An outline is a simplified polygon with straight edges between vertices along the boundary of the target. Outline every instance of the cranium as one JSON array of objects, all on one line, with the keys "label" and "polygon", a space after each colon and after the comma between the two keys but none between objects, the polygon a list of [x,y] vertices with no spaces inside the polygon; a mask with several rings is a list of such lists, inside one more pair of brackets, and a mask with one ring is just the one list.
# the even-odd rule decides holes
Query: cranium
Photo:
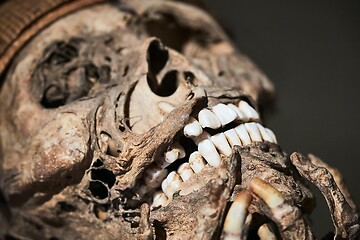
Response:
[{"label": "cranium", "polygon": [[[239,54],[216,22],[203,11],[182,3],[159,1],[125,1],[114,5],[106,3],[91,6],[64,16],[37,33],[16,56],[5,74],[0,97],[2,105],[0,111],[2,178],[2,188],[7,201],[16,215],[15,224],[5,232],[10,236],[28,236],[34,238],[85,238],[96,235],[101,239],[123,238],[192,239],[240,236],[273,222],[281,226],[278,234],[282,236],[313,236],[302,216],[313,209],[313,197],[294,166],[301,155],[293,155],[293,166],[277,144],[272,132],[263,126],[257,110],[273,96],[273,85],[247,58]],[[232,201],[239,203],[252,218],[240,216],[241,233],[233,231],[231,213],[236,210],[236,204],[228,208]],[[276,208],[282,210],[291,221],[278,217]],[[352,235],[356,235],[359,227],[356,222]]]}]

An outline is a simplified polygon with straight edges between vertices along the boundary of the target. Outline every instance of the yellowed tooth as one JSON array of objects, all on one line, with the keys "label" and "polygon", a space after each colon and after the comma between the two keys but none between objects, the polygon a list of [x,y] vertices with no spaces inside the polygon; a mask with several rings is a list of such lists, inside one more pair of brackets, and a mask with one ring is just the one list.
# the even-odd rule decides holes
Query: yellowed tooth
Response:
[{"label": "yellowed tooth", "polygon": [[163,169],[160,167],[156,165],[152,165],[145,171],[144,176],[144,181],[146,185],[152,188],[156,188],[160,186],[161,182],[164,180],[167,175],[168,172],[167,169]]},{"label": "yellowed tooth", "polygon": [[234,201],[231,205],[226,217],[225,220],[223,227],[224,236],[224,240],[227,240],[240,239],[243,229],[247,214],[248,214],[248,208],[252,200],[252,195],[246,190],[242,190],[236,197],[235,195]]},{"label": "yellowed tooth", "polygon": [[277,240],[277,239],[273,232],[272,233],[268,225],[268,224],[263,224],[263,226],[262,224],[258,230],[258,235],[260,239],[261,240]]},{"label": "yellowed tooth", "polygon": [[211,135],[208,132],[204,131],[203,130],[202,134],[198,135],[200,136],[190,138],[195,142],[196,146],[197,145],[202,141],[206,139],[210,139]]},{"label": "yellowed tooth", "polygon": [[176,142],[171,146],[169,151],[165,152],[165,161],[169,163],[173,163],[174,162],[178,159],[184,158],[186,154],[184,148],[178,143]]},{"label": "yellowed tooth", "polygon": [[198,144],[198,150],[210,166],[216,167],[220,166],[221,160],[221,158],[214,145],[210,139],[205,139]]},{"label": "yellowed tooth", "polygon": [[184,130],[184,135],[187,137],[195,137],[200,135],[203,131],[203,129],[200,124],[195,118],[191,117],[190,117],[189,121],[185,126],[183,132]]},{"label": "yellowed tooth", "polygon": [[272,130],[271,130],[267,128],[265,128],[266,130],[273,140],[273,142],[277,144],[277,140],[275,135]]},{"label": "yellowed tooth", "polygon": [[237,113],[237,119],[243,121],[247,121],[248,119],[248,118],[245,114],[241,112],[239,108],[233,104],[228,104],[228,105],[231,109]]},{"label": "yellowed tooth", "polygon": [[240,111],[250,119],[255,120],[259,119],[259,115],[255,109],[250,106],[247,102],[242,100],[243,101],[240,101],[238,106],[239,106]]},{"label": "yellowed tooth", "polygon": [[163,207],[168,205],[170,201],[170,200],[162,191],[158,191],[154,193],[153,198],[153,202],[151,206],[151,208]]},{"label": "yellowed tooth", "polygon": [[181,164],[178,169],[177,171],[180,176],[184,182],[191,178],[194,174],[193,170],[191,169],[190,164],[186,162],[186,163]]},{"label": "yellowed tooth", "polygon": [[224,132],[224,133],[227,139],[231,146],[231,147],[236,146],[234,145],[242,146],[242,144],[240,139],[238,135],[235,130],[236,129],[231,129]]},{"label": "yellowed tooth", "polygon": [[183,181],[181,179],[179,174],[174,171],[172,171],[172,173],[171,171],[163,182],[162,181],[161,187],[166,196],[170,199],[172,199],[173,194],[177,191],[180,190],[180,186]]},{"label": "yellowed tooth", "polygon": [[235,130],[241,140],[243,145],[247,145],[252,143],[252,142],[248,133],[244,125],[245,124],[242,124],[238,126],[235,129]]},{"label": "yellowed tooth", "polygon": [[194,172],[196,174],[200,172],[204,168],[206,163],[202,156],[198,151],[194,151],[189,157],[189,162],[190,166]]},{"label": "yellowed tooth", "polygon": [[247,131],[249,135],[253,142],[261,142],[262,140],[262,138],[259,130],[256,123],[254,122],[250,123],[246,123],[244,124]]},{"label": "yellowed tooth", "polygon": [[273,142],[273,139],[272,138],[268,132],[261,124],[257,123],[258,128],[264,141]]},{"label": "yellowed tooth", "polygon": [[211,137],[211,140],[215,146],[220,152],[227,156],[230,156],[232,152],[232,150],[226,138],[224,133],[219,133]]},{"label": "yellowed tooth", "polygon": [[207,128],[206,127],[213,129],[219,129],[217,128],[221,127],[221,123],[217,116],[212,112],[208,109],[203,109],[199,112],[198,116],[199,122],[203,128]]},{"label": "yellowed tooth", "polygon": [[270,208],[274,208],[278,206],[284,202],[285,200],[282,194],[270,184],[259,178],[255,178],[251,180],[250,185],[250,189],[266,203]]},{"label": "yellowed tooth", "polygon": [[231,109],[231,108],[224,104],[220,103],[212,107],[212,110],[220,121],[222,126],[224,126],[229,123],[235,120],[237,116],[237,113]]}]

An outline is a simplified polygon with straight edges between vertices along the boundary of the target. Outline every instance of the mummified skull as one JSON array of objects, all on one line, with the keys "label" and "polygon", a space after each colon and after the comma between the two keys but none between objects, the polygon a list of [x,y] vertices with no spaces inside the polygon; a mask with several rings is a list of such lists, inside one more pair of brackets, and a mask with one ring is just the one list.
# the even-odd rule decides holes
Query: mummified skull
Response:
[{"label": "mummified skull", "polygon": [[[1,90],[0,120],[2,175],[2,191],[11,208],[13,224],[2,232],[9,237],[20,238],[24,236],[36,239],[79,239],[95,236],[99,239],[171,238],[200,239],[245,237],[249,234],[274,234],[266,227],[274,222],[278,229],[271,230],[278,236],[312,238],[312,234],[302,215],[312,210],[314,201],[312,194],[304,184],[300,175],[310,175],[299,166],[305,162],[299,154],[292,155],[292,164],[276,143],[275,135],[262,125],[257,109],[273,96],[273,86],[247,58],[239,54],[216,23],[203,11],[182,3],[148,0],[95,4],[102,1],[82,1],[61,5],[58,19],[36,34],[18,53],[7,70]],[[349,216],[343,231],[351,237],[356,235],[359,228],[355,212],[346,204]],[[68,11],[87,6],[64,16]]]}]

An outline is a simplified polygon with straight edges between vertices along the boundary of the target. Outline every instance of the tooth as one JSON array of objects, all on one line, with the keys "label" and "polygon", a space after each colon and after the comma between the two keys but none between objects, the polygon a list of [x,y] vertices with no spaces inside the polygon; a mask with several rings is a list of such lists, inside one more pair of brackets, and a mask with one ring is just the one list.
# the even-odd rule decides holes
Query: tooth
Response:
[{"label": "tooth", "polygon": [[258,128],[260,131],[261,135],[264,140],[264,141],[273,142],[273,140],[269,133],[267,131],[262,125],[257,123]]},{"label": "tooth", "polygon": [[220,121],[214,113],[207,109],[203,109],[199,112],[198,116],[199,122],[203,128],[207,128],[206,127],[213,129],[217,129],[221,126],[221,122]]},{"label": "tooth", "polygon": [[244,113],[248,118],[253,119],[259,119],[259,115],[254,108],[251,107],[247,102],[242,100],[242,101],[239,102],[239,107],[240,111]]},{"label": "tooth", "polygon": [[250,185],[250,189],[258,196],[272,209],[284,203],[285,199],[281,193],[270,184],[259,178],[256,178],[256,177],[251,180]]},{"label": "tooth", "polygon": [[227,141],[224,133],[220,133],[213,136],[211,136],[211,140],[217,149],[222,153],[227,156],[230,156],[232,152],[232,150],[228,142]]},{"label": "tooth", "polygon": [[166,177],[168,172],[167,169],[163,169],[158,166],[154,165],[152,166],[150,166],[146,171],[144,175],[144,181],[146,185],[152,188],[156,188],[159,187],[161,183],[165,178]]},{"label": "tooth", "polygon": [[252,122],[253,123],[246,123],[244,124],[253,142],[261,142],[262,140],[262,138],[259,130],[256,123]]},{"label": "tooth", "polygon": [[162,182],[161,187],[163,191],[168,198],[172,199],[173,194],[180,189],[180,185],[182,182],[182,181],[179,175],[174,171],[172,171],[166,178],[166,179]]},{"label": "tooth", "polygon": [[249,135],[244,125],[245,124],[242,124],[238,126],[235,129],[235,130],[240,138],[244,146],[245,145],[251,144],[251,140]]},{"label": "tooth", "polygon": [[218,167],[219,166],[221,162],[221,158],[216,149],[214,145],[210,139],[205,139],[198,144],[198,150],[204,158],[209,164],[210,165],[214,167]]},{"label": "tooth", "polygon": [[224,132],[224,133],[227,139],[231,146],[232,148],[235,145],[242,146],[241,140],[240,139],[238,135],[235,130],[236,129],[231,129]]},{"label": "tooth", "polygon": [[273,142],[277,144],[277,140],[275,135],[272,130],[271,130],[267,128],[265,128],[266,130],[273,140]]},{"label": "tooth", "polygon": [[237,113],[237,119],[244,121],[247,121],[248,119],[246,115],[243,114],[245,113],[242,113],[238,107],[233,104],[228,104],[228,105],[231,109]]},{"label": "tooth", "polygon": [[189,157],[189,162],[190,166],[195,173],[196,174],[200,172],[204,168],[206,163],[203,158],[201,154],[197,151],[194,151]]},{"label": "tooth", "polygon": [[224,104],[220,103],[213,107],[212,106],[212,110],[220,121],[222,126],[224,126],[229,123],[235,120],[237,116],[237,113],[231,109],[231,108]]},{"label": "tooth", "polygon": [[170,165],[171,163],[166,162],[164,157],[162,156],[159,158],[155,159],[155,163],[161,168],[164,169]]},{"label": "tooth", "polygon": [[184,131],[184,135],[187,137],[192,137],[199,136],[203,131],[203,129],[200,124],[195,118],[191,117],[188,124],[186,124],[183,131]]},{"label": "tooth", "polygon": [[211,135],[205,131],[203,131],[203,133],[196,137],[192,137],[192,139],[195,143],[197,145],[202,141],[206,139],[210,139]]},{"label": "tooth", "polygon": [[165,153],[165,161],[171,164],[172,163],[176,161],[178,159],[184,158],[186,155],[184,148],[178,143],[176,141],[170,148],[170,150]]},{"label": "tooth", "polygon": [[161,191],[156,191],[158,192],[154,193],[153,200],[153,202],[151,206],[152,208],[163,207],[167,205],[170,201],[166,195]]},{"label": "tooth", "polygon": [[174,108],[175,110],[175,107],[169,103],[165,102],[160,102],[159,101],[158,106],[160,110],[161,111],[166,114],[170,113]]},{"label": "tooth", "polygon": [[261,240],[277,240],[276,236],[274,234],[270,229],[268,225],[269,224],[262,224],[264,225],[260,226],[257,233],[260,239]]},{"label": "tooth", "polygon": [[177,171],[180,176],[184,182],[191,178],[194,174],[193,170],[191,169],[190,164],[186,162],[186,163],[181,164],[178,169]]},{"label": "tooth", "polygon": [[140,198],[141,196],[141,198],[144,197],[151,189],[150,187],[144,184],[142,185],[138,188],[137,192]]}]

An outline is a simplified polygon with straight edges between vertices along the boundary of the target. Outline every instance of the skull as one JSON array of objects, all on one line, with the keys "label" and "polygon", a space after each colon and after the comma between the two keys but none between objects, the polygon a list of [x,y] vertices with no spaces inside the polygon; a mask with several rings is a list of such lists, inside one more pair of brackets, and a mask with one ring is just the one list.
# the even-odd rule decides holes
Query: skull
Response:
[{"label": "skull", "polygon": [[[68,212],[79,211],[83,213],[61,224],[73,230],[67,232],[51,226],[53,230],[45,233],[76,238],[75,223],[85,227],[91,223],[95,225],[84,234],[97,234],[109,238],[115,237],[120,231],[129,238],[155,235],[159,237],[210,237],[219,233],[226,203],[239,183],[239,155],[233,133],[255,127],[261,130],[250,136],[244,159],[255,158],[265,149],[270,159],[279,158],[278,168],[285,172],[286,162],[272,135],[262,126],[255,110],[267,103],[273,94],[272,84],[247,58],[239,54],[218,25],[204,12],[189,5],[163,1],[125,1],[118,5],[102,4],[79,10],[58,20],[36,35],[19,53],[6,73],[0,96],[0,128],[2,172],[2,187],[6,198],[11,205],[19,207],[31,206],[28,213],[39,218],[56,215],[56,209],[72,206]],[[304,206],[313,195],[300,182],[283,173],[281,181],[290,183],[284,187],[278,184],[284,194],[291,195],[291,188],[300,193],[294,201]],[[211,137],[221,154],[205,154],[216,147],[207,144]],[[229,139],[231,150],[221,142],[224,137]],[[240,117],[241,110],[247,111],[247,116]],[[245,176],[243,180],[246,186],[250,184]],[[97,233],[105,227],[109,232]],[[243,123],[238,129],[233,125]]]}]

